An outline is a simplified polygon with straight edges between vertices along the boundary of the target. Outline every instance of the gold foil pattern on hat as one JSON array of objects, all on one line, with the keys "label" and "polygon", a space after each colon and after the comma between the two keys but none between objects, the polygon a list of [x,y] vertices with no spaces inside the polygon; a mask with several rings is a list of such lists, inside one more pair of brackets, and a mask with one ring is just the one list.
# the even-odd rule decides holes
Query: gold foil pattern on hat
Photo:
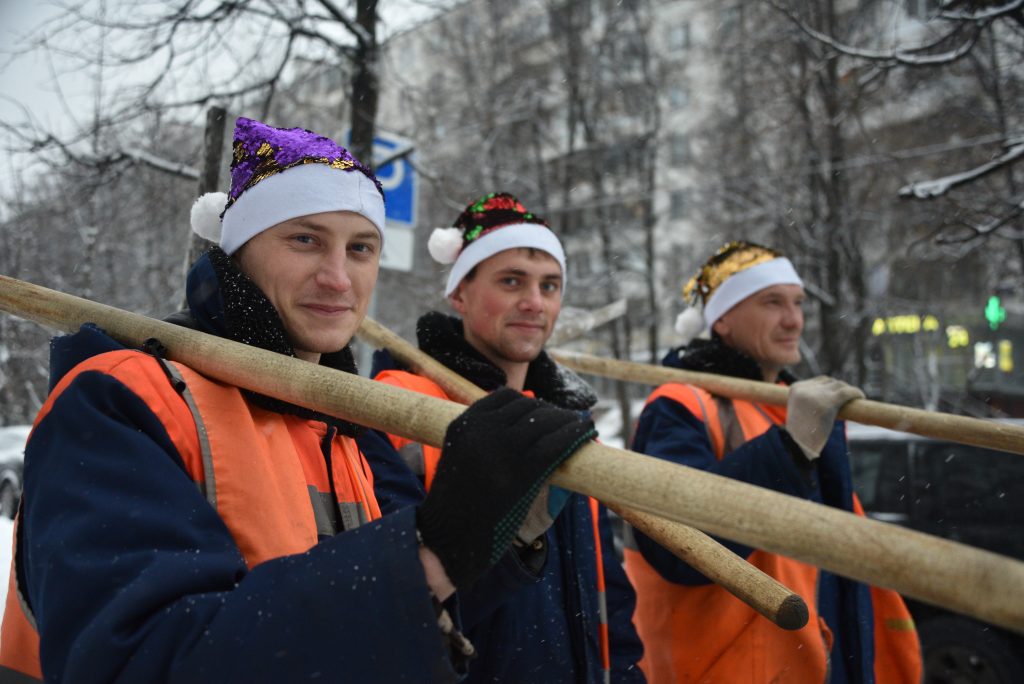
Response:
[{"label": "gold foil pattern on hat", "polygon": [[713,292],[730,277],[751,267],[779,258],[781,254],[767,247],[742,241],[734,241],[728,243],[718,250],[683,287],[683,298],[694,305],[699,301],[705,304]]}]

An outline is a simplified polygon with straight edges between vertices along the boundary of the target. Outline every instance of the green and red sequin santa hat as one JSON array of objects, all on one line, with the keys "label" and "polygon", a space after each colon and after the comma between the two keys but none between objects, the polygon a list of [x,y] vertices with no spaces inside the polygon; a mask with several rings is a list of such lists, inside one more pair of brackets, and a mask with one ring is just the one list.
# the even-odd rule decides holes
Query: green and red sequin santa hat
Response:
[{"label": "green and red sequin santa hat", "polygon": [[466,275],[478,264],[497,253],[513,248],[534,248],[549,254],[559,263],[564,281],[566,277],[565,255],[560,241],[544,220],[526,209],[524,205],[511,194],[492,192],[472,203],[462,212],[451,227],[434,229],[428,241],[428,249],[432,257],[441,264],[453,264],[445,289],[445,296],[450,295]]}]

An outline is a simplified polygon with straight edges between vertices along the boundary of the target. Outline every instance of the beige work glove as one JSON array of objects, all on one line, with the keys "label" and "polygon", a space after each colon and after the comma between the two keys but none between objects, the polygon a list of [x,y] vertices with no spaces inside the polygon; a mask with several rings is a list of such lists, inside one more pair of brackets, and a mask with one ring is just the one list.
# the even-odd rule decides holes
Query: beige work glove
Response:
[{"label": "beige work glove", "polygon": [[818,376],[814,378],[794,383],[789,389],[787,408],[786,429],[810,461],[818,458],[828,439],[840,408],[851,400],[866,398],[860,389],[836,379],[825,376]]}]

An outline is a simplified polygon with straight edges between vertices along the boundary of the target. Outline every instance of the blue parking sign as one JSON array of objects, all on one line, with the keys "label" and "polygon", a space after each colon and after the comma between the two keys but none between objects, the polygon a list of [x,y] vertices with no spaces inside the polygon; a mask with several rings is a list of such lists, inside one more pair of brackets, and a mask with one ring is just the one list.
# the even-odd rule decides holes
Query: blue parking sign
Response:
[{"label": "blue parking sign", "polygon": [[[397,160],[376,168],[375,173],[384,190],[386,221],[390,223],[398,223],[412,226],[416,221],[416,193],[415,172],[408,160],[412,156],[412,152]],[[413,141],[391,134],[380,134],[374,137],[374,160],[381,160],[389,158],[397,152],[413,147]],[[345,142],[351,145],[351,129],[345,133]]]},{"label": "blue parking sign", "polygon": [[[375,172],[384,190],[386,217],[387,221],[411,225],[415,223],[416,213],[415,173],[407,155],[376,169]],[[410,147],[411,141],[388,135],[375,136],[374,155],[376,159],[383,159]]]}]

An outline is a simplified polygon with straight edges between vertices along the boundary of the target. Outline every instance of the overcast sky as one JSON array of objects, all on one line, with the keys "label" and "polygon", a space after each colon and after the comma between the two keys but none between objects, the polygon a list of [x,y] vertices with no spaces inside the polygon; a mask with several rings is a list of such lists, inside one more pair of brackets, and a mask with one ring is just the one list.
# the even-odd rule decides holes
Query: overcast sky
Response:
[{"label": "overcast sky", "polygon": [[[60,11],[51,4],[34,0],[0,0],[0,120],[10,120],[19,113],[20,109],[11,103],[12,99],[29,106],[34,116],[48,124],[61,123],[71,114],[63,109],[57,96],[58,88],[50,69],[66,70],[67,64],[50,65],[39,53],[12,59],[10,53],[33,28]],[[427,17],[434,11],[433,6],[444,4],[435,0],[381,0],[380,5],[383,25],[389,33]],[[65,96],[83,98],[87,104],[91,97],[88,91],[88,79],[65,78],[60,79]]]},{"label": "overcast sky", "polygon": [[[44,123],[55,124],[67,119],[68,114],[60,107],[55,80],[50,71],[51,65],[38,53],[14,58],[9,54],[29,31],[54,13],[54,7],[31,0],[0,0],[0,94],[0,119],[11,120],[20,118],[20,110],[11,100],[17,101],[31,108],[33,115]],[[84,91],[80,89],[75,93],[74,83],[63,82],[67,94],[82,96]]]},{"label": "overcast sky", "polygon": [[[52,3],[35,0],[0,0],[0,121],[13,123],[34,122],[40,130],[66,136],[84,123],[94,110],[93,74],[69,74],[70,64],[66,59],[55,64],[43,50],[14,57],[12,52],[25,46],[25,37],[42,23],[60,12]],[[380,7],[382,18],[382,36],[427,17],[448,0],[381,0]],[[4,154],[0,166],[0,197],[14,190],[13,181],[30,162],[23,157]],[[7,142],[0,131],[0,148]],[[113,86],[107,83],[107,95]]]},{"label": "overcast sky", "polygon": [[[36,121],[43,128],[64,134],[71,130],[72,114],[58,96],[58,85],[52,71],[54,67],[41,52],[15,57],[11,55],[28,32],[54,13],[54,7],[31,0],[0,0],[0,121],[21,122],[27,119]],[[14,190],[13,181],[32,161],[22,156],[3,154],[0,164],[0,195],[6,195]],[[88,89],[80,86],[89,84],[87,79],[65,79],[60,80],[64,95],[71,107],[85,105],[81,111],[88,111]],[[6,138],[0,133],[0,145],[6,144]]]}]

